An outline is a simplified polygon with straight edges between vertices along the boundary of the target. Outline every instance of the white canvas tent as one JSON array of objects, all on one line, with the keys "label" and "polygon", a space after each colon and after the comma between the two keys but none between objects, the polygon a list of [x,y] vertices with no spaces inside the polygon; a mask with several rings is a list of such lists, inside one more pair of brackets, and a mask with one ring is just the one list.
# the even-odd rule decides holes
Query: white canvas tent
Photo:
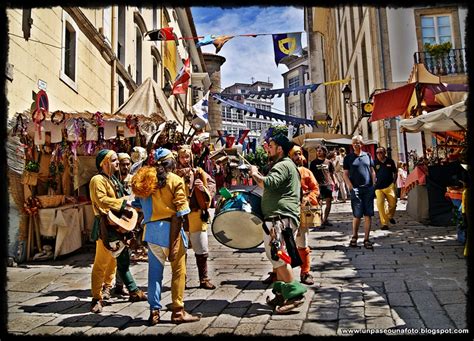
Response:
[{"label": "white canvas tent", "polygon": [[120,114],[125,115],[135,115],[148,118],[153,118],[160,123],[168,120],[175,121],[182,126],[183,118],[178,116],[172,108],[162,90],[154,80],[148,77],[116,111],[114,115]]},{"label": "white canvas tent", "polygon": [[450,131],[467,130],[467,107],[465,101],[463,101],[431,112],[409,119],[404,119],[400,121],[400,127],[404,129],[408,132],[413,132],[413,133],[422,131],[441,132]]}]

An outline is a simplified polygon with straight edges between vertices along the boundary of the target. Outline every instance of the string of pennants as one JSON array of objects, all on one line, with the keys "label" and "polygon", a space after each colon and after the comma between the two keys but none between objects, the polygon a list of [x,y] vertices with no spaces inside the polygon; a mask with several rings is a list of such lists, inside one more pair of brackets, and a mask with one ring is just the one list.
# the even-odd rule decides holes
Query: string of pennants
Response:
[{"label": "string of pennants", "polygon": [[283,59],[292,55],[302,56],[303,52],[301,41],[301,36],[302,32],[276,33],[256,33],[232,35],[210,35],[190,37],[180,37],[179,39],[173,31],[173,27],[166,27],[146,32],[144,36],[148,36],[150,41],[174,41],[178,43],[178,40],[198,40],[195,45],[198,47],[213,44],[216,49],[215,53],[217,54],[227,42],[235,37],[249,37],[266,36],[271,35],[273,41],[276,65],[278,65]]},{"label": "string of pennants", "polygon": [[[249,113],[258,117],[272,118],[281,121],[289,122],[296,126],[301,125],[317,126],[317,123],[313,120],[296,117],[284,114],[279,114],[244,104],[230,98],[244,95],[242,94],[211,93],[212,98],[218,102],[218,104],[223,103],[228,106],[235,108],[238,112]],[[351,78],[341,80],[331,81],[316,84],[312,84],[295,88],[290,88],[276,89],[270,94],[268,90],[258,91],[253,91],[247,95],[257,96],[257,98],[268,98],[265,96],[271,96],[272,99],[275,94],[280,94],[279,97],[284,93],[287,95],[291,92],[297,93],[310,90],[312,92],[316,90],[321,85],[331,85],[343,83],[347,83]],[[210,93],[208,90],[207,92],[201,100],[193,106],[194,120],[197,126],[201,127],[206,125],[208,121],[208,97]],[[242,98],[236,98],[239,100]]]},{"label": "string of pennants", "polygon": [[242,97],[247,98],[255,98],[259,99],[261,98],[265,99],[269,98],[271,99],[275,97],[275,96],[280,97],[283,95],[288,96],[292,93],[296,95],[300,93],[305,93],[309,90],[311,93],[315,91],[321,83],[317,84],[312,84],[306,85],[290,88],[274,89],[270,90],[254,91],[250,90],[245,93],[235,94],[231,94],[223,93],[224,96],[239,99]]},{"label": "string of pennants", "polygon": [[[257,91],[253,91],[251,90],[244,94],[230,94],[230,96],[242,96],[245,98],[255,98],[259,99],[261,98],[265,99],[269,98],[271,99],[275,97],[275,95],[280,98],[283,94],[288,97],[292,92],[294,96],[301,93],[306,93],[310,90],[310,93],[314,92],[320,85],[332,85],[344,83],[348,83],[351,79],[349,78],[341,80],[331,81],[320,83],[316,83],[289,88],[276,89]],[[228,97],[228,94],[222,94]]]},{"label": "string of pennants", "polygon": [[221,94],[213,93],[212,96],[219,104],[222,103],[226,105],[234,108],[244,113],[249,113],[258,117],[272,118],[281,121],[292,123],[294,125],[304,125],[313,126],[317,123],[313,120],[281,114],[279,114],[269,111],[257,108],[247,105],[241,103],[230,99],[225,97]]}]

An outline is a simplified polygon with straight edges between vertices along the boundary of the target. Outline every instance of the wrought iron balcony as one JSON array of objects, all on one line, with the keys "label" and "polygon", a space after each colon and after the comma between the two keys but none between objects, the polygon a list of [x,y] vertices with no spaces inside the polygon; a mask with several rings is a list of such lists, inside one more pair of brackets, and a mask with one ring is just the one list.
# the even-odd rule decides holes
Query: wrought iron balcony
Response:
[{"label": "wrought iron balcony", "polygon": [[415,63],[423,63],[428,71],[436,75],[448,75],[463,74],[467,74],[466,56],[466,52],[464,48],[462,49],[451,49],[447,54],[442,57],[435,58],[427,52],[416,52],[414,55],[414,59]]}]

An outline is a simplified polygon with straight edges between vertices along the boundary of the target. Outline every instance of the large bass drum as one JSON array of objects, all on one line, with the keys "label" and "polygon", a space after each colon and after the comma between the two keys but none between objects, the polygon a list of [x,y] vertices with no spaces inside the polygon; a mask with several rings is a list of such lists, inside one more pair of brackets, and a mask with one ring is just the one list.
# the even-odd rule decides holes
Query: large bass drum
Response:
[{"label": "large bass drum", "polygon": [[230,190],[232,197],[228,199],[223,198],[218,202],[211,228],[213,234],[217,241],[226,246],[232,248],[242,250],[254,248],[260,245],[263,241],[263,215],[261,211],[261,201],[262,189],[256,186],[254,187],[248,187]]}]

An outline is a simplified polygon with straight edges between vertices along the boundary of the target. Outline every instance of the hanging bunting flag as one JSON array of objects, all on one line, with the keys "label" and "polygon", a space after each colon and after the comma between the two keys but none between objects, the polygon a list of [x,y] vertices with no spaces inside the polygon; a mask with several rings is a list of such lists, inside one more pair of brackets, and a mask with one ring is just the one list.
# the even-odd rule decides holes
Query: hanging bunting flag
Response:
[{"label": "hanging bunting flag", "polygon": [[254,114],[258,116],[259,115],[263,117],[267,117],[282,121],[285,121],[294,125],[298,124],[302,124],[310,126],[314,126],[315,122],[314,120],[297,117],[291,116],[287,114],[280,114],[274,113],[270,111],[260,109],[234,101],[230,99],[223,97],[219,94],[214,93],[212,96],[215,100],[222,102],[225,105],[248,112]]},{"label": "hanging bunting flag", "polygon": [[173,32],[173,27],[165,27],[167,28],[163,28],[150,31],[146,32],[144,36],[149,36],[149,40],[152,41],[164,41],[175,40],[176,36]]},{"label": "hanging bunting flag", "polygon": [[187,58],[184,63],[184,64],[176,78],[173,85],[172,92],[173,95],[180,94],[186,94],[189,85],[189,81],[191,76],[190,71],[190,60],[191,59]]},{"label": "hanging bunting flag", "polygon": [[276,34],[272,35],[274,45],[275,61],[277,66],[283,58],[285,58],[289,56],[294,55],[302,56],[303,51],[301,43],[301,32],[296,33]]},{"label": "hanging bunting flag", "polygon": [[254,97],[267,99],[268,98],[273,98],[276,94],[280,98],[283,94],[288,97],[292,92],[295,96],[300,93],[307,93],[308,91],[313,92],[323,83],[313,83],[315,84],[310,84],[291,88],[287,88],[267,90],[257,91],[250,90],[244,94],[221,94],[226,97],[231,97],[235,100],[240,100],[239,96],[240,97],[250,98],[254,98]]},{"label": "hanging bunting flag", "polygon": [[215,53],[217,54],[221,49],[225,43],[234,37],[235,36],[227,35],[221,35],[223,36],[219,36],[213,40],[213,44],[216,48],[216,49]]},{"label": "hanging bunting flag", "polygon": [[239,136],[237,140],[236,144],[242,144],[243,146],[243,143],[248,134],[250,130],[248,129],[244,129],[246,130],[239,130]]},{"label": "hanging bunting flag", "polygon": [[192,111],[195,116],[192,121],[191,125],[197,129],[201,129],[205,127],[208,122],[208,109],[209,111],[208,103],[208,99],[210,91],[207,91],[207,92],[202,99],[192,106]]},{"label": "hanging bunting flag", "polygon": [[348,83],[351,79],[351,77],[348,77],[348,78],[340,80],[331,81],[323,82],[322,84],[326,86],[329,85],[334,85],[344,83]]},{"label": "hanging bunting flag", "polygon": [[226,148],[231,148],[234,143],[235,137],[236,136],[231,135],[227,135],[226,137],[225,135],[226,143],[225,141]]},{"label": "hanging bunting flag", "polygon": [[196,47],[199,47],[207,45],[212,44],[216,38],[216,35],[206,35],[204,38],[196,43]]}]

